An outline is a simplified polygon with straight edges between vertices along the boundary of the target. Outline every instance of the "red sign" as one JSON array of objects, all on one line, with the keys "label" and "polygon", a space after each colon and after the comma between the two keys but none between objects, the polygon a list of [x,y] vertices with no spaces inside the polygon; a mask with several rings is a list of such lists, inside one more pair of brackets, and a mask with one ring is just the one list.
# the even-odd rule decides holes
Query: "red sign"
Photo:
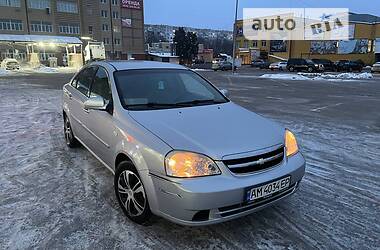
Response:
[{"label": "red sign", "polygon": [[142,9],[142,1],[144,0],[122,0],[121,5],[122,8],[136,9],[138,10]]}]

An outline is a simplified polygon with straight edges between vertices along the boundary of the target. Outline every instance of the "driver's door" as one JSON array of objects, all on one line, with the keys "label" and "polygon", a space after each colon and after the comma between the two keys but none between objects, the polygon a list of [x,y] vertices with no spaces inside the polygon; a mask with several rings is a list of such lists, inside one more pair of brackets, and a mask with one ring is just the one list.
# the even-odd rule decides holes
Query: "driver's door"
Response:
[{"label": "driver's door", "polygon": [[92,138],[92,142],[90,147],[93,152],[106,164],[111,167],[113,166],[113,153],[112,149],[116,143],[115,128],[113,124],[113,105],[112,94],[110,86],[109,79],[107,72],[105,69],[99,66],[93,81],[91,85],[90,92],[90,98],[93,97],[98,96],[102,97],[107,105],[107,110],[93,110],[89,109],[87,116],[87,126],[91,134]]}]

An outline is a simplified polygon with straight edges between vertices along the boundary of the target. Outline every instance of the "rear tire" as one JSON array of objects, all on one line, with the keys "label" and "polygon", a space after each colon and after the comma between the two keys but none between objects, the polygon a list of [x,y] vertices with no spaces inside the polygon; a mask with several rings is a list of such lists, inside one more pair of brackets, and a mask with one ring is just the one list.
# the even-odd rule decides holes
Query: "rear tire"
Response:
[{"label": "rear tire", "polygon": [[308,67],[307,71],[310,73],[312,73],[314,71],[312,67]]},{"label": "rear tire", "polygon": [[295,70],[296,69],[292,66],[290,66],[289,69],[290,72],[294,72]]},{"label": "rear tire", "polygon": [[138,172],[132,163],[127,161],[122,161],[117,167],[114,178],[114,182],[115,194],[120,206],[127,217],[132,221],[139,224],[143,224],[147,223],[152,216],[144,186],[138,173]]},{"label": "rear tire", "polygon": [[75,138],[69,119],[65,114],[64,117],[64,132],[66,144],[69,148],[75,148],[79,146],[80,145],[79,141]]}]

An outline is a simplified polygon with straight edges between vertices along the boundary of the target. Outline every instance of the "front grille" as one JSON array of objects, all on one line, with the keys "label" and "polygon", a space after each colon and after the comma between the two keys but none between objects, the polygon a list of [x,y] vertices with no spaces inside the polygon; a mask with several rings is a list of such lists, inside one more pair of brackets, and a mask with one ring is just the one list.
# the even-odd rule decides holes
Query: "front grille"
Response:
[{"label": "front grille", "polygon": [[258,155],[253,156],[244,158],[228,160],[224,160],[223,162],[230,170],[232,172],[236,174],[243,174],[252,173],[270,168],[280,164],[284,159],[284,151],[285,147],[283,145],[277,149],[269,152]]}]

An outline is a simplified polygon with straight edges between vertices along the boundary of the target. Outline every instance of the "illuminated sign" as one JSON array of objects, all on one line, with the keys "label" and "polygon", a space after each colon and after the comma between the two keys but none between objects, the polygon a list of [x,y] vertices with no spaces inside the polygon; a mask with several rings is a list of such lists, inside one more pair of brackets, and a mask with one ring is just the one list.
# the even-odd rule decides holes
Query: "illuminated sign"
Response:
[{"label": "illuminated sign", "polygon": [[142,9],[143,1],[144,0],[122,0],[121,3],[121,7],[124,8],[140,10]]}]

